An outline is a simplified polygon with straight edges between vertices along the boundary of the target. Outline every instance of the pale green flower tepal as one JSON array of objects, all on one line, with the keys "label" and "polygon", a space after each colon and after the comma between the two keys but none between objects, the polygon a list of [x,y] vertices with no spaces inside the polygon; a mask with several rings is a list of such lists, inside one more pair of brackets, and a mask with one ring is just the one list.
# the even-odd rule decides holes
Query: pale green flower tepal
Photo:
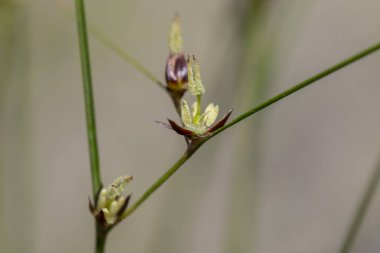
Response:
[{"label": "pale green flower tepal", "polygon": [[188,130],[192,131],[197,135],[201,135],[205,133],[208,129],[215,121],[217,117],[219,111],[219,107],[211,102],[205,109],[204,113],[201,113],[201,101],[202,95],[206,92],[202,82],[199,65],[194,56],[193,58],[188,58],[188,74],[189,90],[192,95],[196,97],[196,102],[192,103],[191,111],[188,104],[185,100],[182,100],[181,105],[181,117],[184,127]]},{"label": "pale green flower tepal", "polygon": [[188,104],[185,100],[182,100],[181,109],[181,114],[182,122],[183,122],[185,126],[187,126],[191,125],[193,121],[192,119],[193,117],[190,111]]},{"label": "pale green flower tepal", "polygon": [[212,103],[211,103],[206,107],[205,111],[205,115],[207,116],[205,120],[205,124],[209,127],[214,123],[218,115],[219,110],[219,106]]},{"label": "pale green flower tepal", "polygon": [[187,103],[184,99],[181,105],[181,118],[184,125],[186,129],[192,131],[196,134],[200,135],[206,132],[209,127],[214,123],[216,119],[218,114],[219,108],[218,106],[211,103],[207,106],[205,112],[202,114],[198,114],[198,105],[196,101],[192,106],[192,113]]}]

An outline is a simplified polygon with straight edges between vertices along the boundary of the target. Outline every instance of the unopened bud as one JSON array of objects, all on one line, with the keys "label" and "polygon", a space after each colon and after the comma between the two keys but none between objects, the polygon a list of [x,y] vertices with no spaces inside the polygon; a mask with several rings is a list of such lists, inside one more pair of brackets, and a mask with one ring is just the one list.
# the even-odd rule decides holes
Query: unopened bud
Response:
[{"label": "unopened bud", "polygon": [[166,67],[165,76],[167,84],[167,89],[174,92],[179,91],[186,91],[187,89],[188,77],[187,67],[187,63],[184,55],[182,54],[170,54],[167,62]]},{"label": "unopened bud", "polygon": [[176,108],[180,114],[180,101],[188,88],[188,73],[187,62],[184,54],[183,53],[183,45],[182,40],[181,29],[178,15],[176,15],[173,20],[171,26],[169,37],[169,41],[170,53],[167,61],[165,70],[166,88],[173,101]]}]

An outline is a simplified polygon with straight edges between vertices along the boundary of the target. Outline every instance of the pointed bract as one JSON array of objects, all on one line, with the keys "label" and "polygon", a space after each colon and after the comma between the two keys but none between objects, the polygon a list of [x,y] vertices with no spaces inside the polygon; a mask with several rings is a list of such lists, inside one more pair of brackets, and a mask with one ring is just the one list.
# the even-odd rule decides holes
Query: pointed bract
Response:
[{"label": "pointed bract", "polygon": [[88,197],[89,203],[89,209],[91,213],[94,213],[95,209],[94,205],[93,205],[90,197]]},{"label": "pointed bract", "polygon": [[174,131],[181,135],[188,136],[190,136],[194,134],[194,132],[190,130],[184,128],[180,126],[176,123],[173,121],[169,119],[168,120],[168,121],[170,125]]},{"label": "pointed bract", "polygon": [[96,215],[97,220],[98,224],[103,225],[101,226],[106,227],[108,225],[107,222],[105,215],[103,211],[104,210],[100,210],[99,214]]},{"label": "pointed bract", "polygon": [[218,121],[215,125],[208,129],[209,132],[211,133],[224,126],[228,120],[228,119],[231,114],[233,110],[231,110],[225,115],[224,115],[222,119]]}]

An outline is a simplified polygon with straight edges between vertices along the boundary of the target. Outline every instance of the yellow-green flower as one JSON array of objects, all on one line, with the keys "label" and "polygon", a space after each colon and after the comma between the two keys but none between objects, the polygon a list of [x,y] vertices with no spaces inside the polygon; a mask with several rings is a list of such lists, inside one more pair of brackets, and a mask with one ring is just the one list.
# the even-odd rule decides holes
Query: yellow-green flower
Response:
[{"label": "yellow-green flower", "polygon": [[193,103],[191,110],[187,102],[184,100],[181,101],[181,114],[182,126],[178,125],[173,121],[169,120],[170,126],[168,126],[179,134],[187,136],[190,139],[195,138],[204,137],[221,127],[227,122],[228,118],[232,111],[228,113],[219,121],[213,125],[218,115],[219,110],[219,106],[212,103],[208,105],[202,114],[201,108],[201,104],[202,96],[205,92],[205,89],[201,77],[199,64],[193,55],[193,58],[189,58],[187,62],[189,90],[192,95],[196,97],[196,102]]},{"label": "yellow-green flower", "polygon": [[200,135],[207,131],[207,130],[215,121],[217,117],[219,109],[218,105],[211,103],[205,109],[204,113],[200,114],[200,110],[198,110],[199,105],[195,101],[192,106],[192,112],[190,109],[186,101],[182,99],[181,110],[181,118],[185,128],[193,132],[198,135]]},{"label": "yellow-green flower", "polygon": [[90,209],[93,214],[96,218],[99,223],[104,226],[110,226],[116,223],[120,218],[127,206],[130,198],[130,195],[126,197],[122,196],[123,191],[127,185],[133,178],[132,176],[121,176],[116,178],[113,183],[106,188],[102,188],[99,193],[94,207],[90,201]]}]

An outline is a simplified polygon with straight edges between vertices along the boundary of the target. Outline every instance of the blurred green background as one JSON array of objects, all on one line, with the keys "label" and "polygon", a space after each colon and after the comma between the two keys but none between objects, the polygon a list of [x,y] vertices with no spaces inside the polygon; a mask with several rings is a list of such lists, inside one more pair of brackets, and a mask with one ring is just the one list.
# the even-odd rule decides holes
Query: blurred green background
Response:
[{"label": "blurred green background", "polygon": [[[286,253],[302,253],[337,252],[340,246],[371,172],[380,158],[379,77],[380,54],[376,53],[328,77],[235,126],[209,142],[133,215],[112,231],[108,239],[106,252],[185,253],[279,252]],[[0,0],[0,251],[8,253],[94,252],[94,223],[88,211],[88,197],[91,193],[87,142],[76,24],[74,18],[66,15],[59,2],[73,8],[73,1],[32,0]],[[376,0],[200,0],[186,1],[86,0],[88,21],[140,61],[157,76],[162,79],[168,52],[168,35],[170,23],[175,12],[180,12],[186,53],[196,55],[201,65],[202,76],[206,87],[205,101],[219,104],[222,113],[233,107],[232,118],[270,97],[380,40],[379,17],[380,2]],[[185,148],[184,140],[153,121],[178,118],[170,100],[157,86],[92,36],[90,42],[101,164],[104,184],[108,184],[119,175],[131,174],[135,178],[129,187],[133,201],[176,161]],[[380,246],[380,194],[376,194],[353,250],[362,253],[378,253]]]}]

